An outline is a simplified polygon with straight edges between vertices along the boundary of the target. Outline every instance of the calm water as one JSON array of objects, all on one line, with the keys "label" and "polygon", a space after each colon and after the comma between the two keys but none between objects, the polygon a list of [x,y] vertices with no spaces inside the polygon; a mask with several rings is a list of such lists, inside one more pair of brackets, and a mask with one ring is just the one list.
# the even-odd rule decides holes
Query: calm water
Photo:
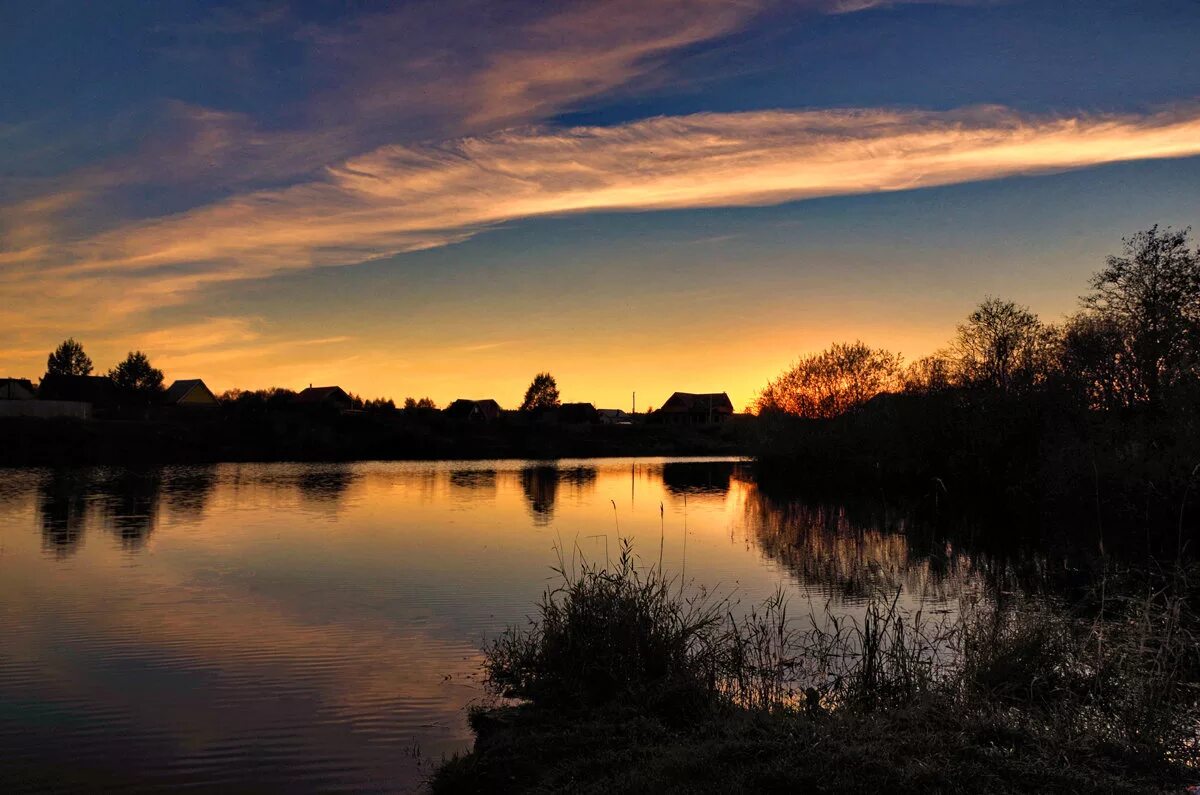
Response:
[{"label": "calm water", "polygon": [[556,544],[600,560],[616,550],[617,536],[633,536],[641,557],[656,564],[663,531],[665,565],[698,585],[735,590],[746,606],[782,586],[791,592],[794,613],[831,600],[835,609],[853,614],[870,585],[882,582],[902,587],[906,604],[952,612],[961,593],[983,588],[984,566],[948,547],[931,556],[914,554],[894,516],[851,517],[842,511],[766,500],[736,461],[629,459],[580,461],[218,465],[151,470],[0,470],[0,790],[161,790],[186,783],[210,791],[406,791],[418,786],[438,757],[470,746],[464,708],[484,696],[478,674],[480,643],[510,623],[522,621],[552,577]]}]

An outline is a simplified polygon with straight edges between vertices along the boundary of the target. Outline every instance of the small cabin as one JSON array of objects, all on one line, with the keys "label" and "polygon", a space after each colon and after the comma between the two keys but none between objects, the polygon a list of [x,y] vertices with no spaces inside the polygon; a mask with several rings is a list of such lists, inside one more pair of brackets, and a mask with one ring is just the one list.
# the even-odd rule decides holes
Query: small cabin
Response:
[{"label": "small cabin", "polygon": [[593,403],[564,403],[552,410],[553,420],[562,424],[592,424],[600,422],[600,417]]},{"label": "small cabin", "polygon": [[314,408],[329,407],[344,411],[353,408],[353,402],[349,394],[337,386],[327,386],[315,387],[311,385],[294,396],[292,404],[302,408]]},{"label": "small cabin", "polygon": [[219,408],[220,404],[216,397],[201,379],[181,379],[172,383],[163,396],[164,405],[188,408]]},{"label": "small cabin", "polygon": [[65,375],[48,374],[43,377],[37,392],[37,399],[44,401],[58,401],[86,403],[97,409],[104,409],[116,407],[121,403],[119,390],[113,381],[105,376]]},{"label": "small cabin", "polygon": [[30,380],[17,378],[0,378],[0,400],[34,400],[36,397],[36,393]]},{"label": "small cabin", "polygon": [[652,416],[653,421],[663,424],[678,425],[708,425],[721,423],[729,419],[734,413],[732,402],[726,393],[695,393],[675,392]]},{"label": "small cabin", "polygon": [[632,416],[623,409],[597,409],[598,418],[600,423],[607,425],[627,425],[632,424]]},{"label": "small cabin", "polygon": [[488,422],[494,421],[500,418],[502,410],[497,401],[493,399],[456,399],[442,411],[444,415],[451,418],[471,421]]}]

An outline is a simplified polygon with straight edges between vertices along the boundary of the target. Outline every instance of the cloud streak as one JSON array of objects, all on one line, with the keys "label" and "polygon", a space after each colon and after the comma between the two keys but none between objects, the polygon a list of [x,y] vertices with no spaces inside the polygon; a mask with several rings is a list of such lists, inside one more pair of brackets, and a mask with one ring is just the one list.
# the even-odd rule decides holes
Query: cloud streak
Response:
[{"label": "cloud streak", "polygon": [[993,107],[944,112],[878,110],[735,113],[652,119],[613,127],[529,128],[450,141],[434,147],[387,146],[327,170],[323,179],[285,189],[252,193],[175,216],[131,225],[77,243],[41,246],[0,254],[6,289],[52,280],[77,294],[89,282],[120,286],[108,300],[108,312],[118,316],[150,306],[180,302],[206,286],[315,267],[345,265],[454,243],[500,223],[575,212],[627,211],[763,205],[810,198],[900,190],[1073,169],[1120,161],[1200,155],[1200,108],[1190,107],[1149,115],[1038,117]]},{"label": "cloud streak", "polygon": [[807,18],[916,3],[961,4],[980,0],[573,0],[552,4],[497,4],[476,0],[440,0],[401,4],[314,22],[284,2],[246,11],[215,7],[207,18],[169,29],[174,41],[160,53],[171,68],[193,70],[252,93],[268,84],[263,51],[292,45],[302,52],[290,75],[307,89],[301,98],[252,114],[164,99],[117,125],[135,134],[126,152],[60,174],[50,165],[79,140],[48,143],[65,123],[0,127],[0,142],[17,141],[10,169],[19,174],[28,163],[44,163],[22,178],[0,175],[0,249],[77,238],[119,225],[118,206],[130,217],[150,215],[164,190],[182,204],[192,196],[229,196],[313,179],[323,168],[392,142],[488,134],[510,126],[540,122],[618,92],[633,93],[669,79],[672,56],[686,49],[715,42],[771,17]]}]

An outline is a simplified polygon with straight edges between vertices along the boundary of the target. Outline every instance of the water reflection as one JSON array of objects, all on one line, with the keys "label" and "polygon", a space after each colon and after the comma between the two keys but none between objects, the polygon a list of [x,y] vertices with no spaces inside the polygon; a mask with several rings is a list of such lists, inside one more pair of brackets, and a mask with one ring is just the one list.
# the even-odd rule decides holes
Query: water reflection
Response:
[{"label": "water reflection", "polygon": [[304,468],[296,480],[296,485],[303,499],[317,505],[327,507],[336,507],[356,478],[348,464],[341,463],[311,465]]},{"label": "water reflection", "polygon": [[558,488],[558,473],[556,467],[545,465],[523,469],[521,473],[521,483],[535,525],[547,525],[553,520]]},{"label": "water reflection", "polygon": [[163,499],[167,510],[175,521],[197,522],[203,519],[207,504],[217,485],[217,465],[204,465],[173,468],[165,473],[163,491]]},{"label": "water reflection", "polygon": [[469,497],[493,495],[497,489],[497,470],[489,468],[487,469],[457,469],[450,472],[448,478],[450,487],[454,492],[463,493]]},{"label": "water reflection", "polygon": [[597,477],[596,467],[582,466],[561,467],[554,464],[540,464],[535,466],[524,468],[521,472],[521,485],[527,501],[531,517],[535,525],[544,526],[553,522],[560,484],[569,487],[573,495],[577,497],[594,490]]},{"label": "water reflection", "polygon": [[747,530],[765,555],[783,565],[797,581],[818,592],[845,600],[862,600],[874,595],[902,591],[910,602],[946,602],[969,592],[986,591],[991,594],[1018,590],[1030,593],[1042,592],[1052,586],[1047,557],[1040,551],[1021,548],[985,551],[971,548],[968,534],[948,537],[931,525],[872,501],[831,504],[764,494],[750,479],[745,484],[744,512]]},{"label": "water reflection", "polygon": [[[30,781],[53,782],[60,769],[92,770],[141,790],[164,789],[185,780],[214,791],[252,781],[257,791],[402,790],[418,786],[424,774],[403,751],[418,742],[426,759],[464,749],[471,740],[464,709],[479,698],[479,641],[526,617],[559,563],[553,545],[597,561],[616,548],[616,536],[632,537],[643,563],[662,564],[699,585],[735,592],[747,608],[783,586],[799,615],[830,600],[837,610],[853,611],[873,589],[901,587],[909,601],[952,610],[956,595],[1047,570],[1045,559],[1017,565],[944,541],[908,519],[869,504],[836,506],[766,494],[738,461],[623,460],[607,461],[228,465],[131,470],[25,471],[0,483],[0,528],[6,528],[0,573],[0,704],[27,703],[40,717],[35,727],[18,711],[0,709],[0,759],[24,758]],[[328,532],[327,517],[336,516],[340,532]]]},{"label": "water reflection", "polygon": [[41,529],[43,550],[57,558],[67,558],[76,551],[84,535],[88,505],[87,497],[90,481],[90,473],[85,470],[56,471],[44,477],[39,484],[37,497],[38,519]]},{"label": "water reflection", "polygon": [[732,478],[736,462],[671,462],[663,465],[661,475],[663,484],[669,493],[676,496],[702,496],[723,498],[730,490]]},{"label": "water reflection", "polygon": [[162,469],[138,470],[120,469],[110,476],[97,479],[94,486],[105,525],[118,538],[125,549],[135,551],[142,548],[157,525],[163,481]]}]

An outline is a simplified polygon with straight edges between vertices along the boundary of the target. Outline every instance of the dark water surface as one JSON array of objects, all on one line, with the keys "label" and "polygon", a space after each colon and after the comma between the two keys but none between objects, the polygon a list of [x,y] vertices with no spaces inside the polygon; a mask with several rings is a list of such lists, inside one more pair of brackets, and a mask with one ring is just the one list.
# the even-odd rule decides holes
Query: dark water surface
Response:
[{"label": "dark water surface", "polygon": [[416,789],[440,756],[470,747],[464,708],[484,696],[479,680],[480,642],[526,616],[552,577],[556,544],[599,560],[616,551],[618,536],[633,536],[640,558],[657,564],[661,532],[665,567],[699,586],[735,591],[746,606],[784,586],[796,615],[832,600],[833,610],[854,614],[873,584],[901,586],[905,605],[953,613],[961,597],[982,590],[987,567],[950,547],[916,555],[901,521],[885,516],[855,519],[844,511],[765,499],[739,462],[706,460],[610,460],[323,464],[238,464],[154,469],[0,470],[0,790],[159,791],[186,784],[199,791],[406,791]]}]

